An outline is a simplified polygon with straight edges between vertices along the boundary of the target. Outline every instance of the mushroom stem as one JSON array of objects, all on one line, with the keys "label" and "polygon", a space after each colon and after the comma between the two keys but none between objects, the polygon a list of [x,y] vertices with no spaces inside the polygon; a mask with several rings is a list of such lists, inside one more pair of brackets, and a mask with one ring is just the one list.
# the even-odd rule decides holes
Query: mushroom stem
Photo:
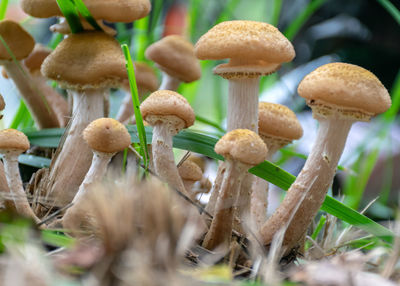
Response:
[{"label": "mushroom stem", "polygon": [[[134,114],[134,110],[132,98],[132,94],[130,92],[126,92],[126,94],[121,104],[121,106],[116,116],[116,120],[121,121],[119,122],[124,123],[130,119]],[[139,99],[143,97],[144,95],[144,90],[139,89],[138,87]]]},{"label": "mushroom stem", "polygon": [[0,160],[0,194],[2,194],[0,200],[4,203],[4,207],[7,209],[14,209],[15,211],[15,206],[13,203],[11,198],[10,197],[10,190],[8,186],[7,179],[5,175],[5,172],[3,163]]},{"label": "mushroom stem", "polygon": [[[265,222],[260,231],[261,238],[265,245],[269,245],[277,231],[289,223],[288,227],[286,231],[283,244],[287,252],[297,246],[301,238],[307,230],[308,226],[320,208],[325,198],[327,192],[331,184],[340,158],[344,148],[348,133],[354,121],[338,118],[325,119],[320,117],[318,134],[311,152],[302,170],[288,191],[282,203],[270,218]],[[305,196],[299,207],[290,222],[289,221],[294,210],[303,196]]]},{"label": "mushroom stem", "polygon": [[175,78],[164,72],[162,74],[162,82],[159,88],[159,90],[169,90],[176,91],[178,88],[181,82],[179,79]]},{"label": "mushroom stem", "polygon": [[152,148],[153,156],[153,162],[156,174],[164,181],[168,183],[171,187],[176,189],[188,196],[189,195],[186,190],[184,186],[175,163],[173,151],[173,144],[172,140],[174,134],[166,124],[159,123],[153,126]]},{"label": "mushroom stem", "polygon": [[64,144],[61,146],[60,151],[54,159],[50,168],[50,172],[48,186],[46,186],[48,196],[52,197],[57,206],[63,206],[71,202],[86,174],[89,169],[92,156],[92,152],[85,142],[81,135],[83,131],[89,123],[98,118],[103,117],[103,107],[105,94],[108,94],[108,89],[88,89],[81,92],[69,90],[73,98],[73,114]]},{"label": "mushroom stem", "polygon": [[16,210],[20,214],[24,216],[32,218],[36,223],[40,223],[40,219],[36,216],[31,208],[29,203],[25,192],[22,185],[22,181],[20,176],[18,164],[18,157],[21,153],[21,151],[9,151],[5,153],[3,158],[4,164],[5,173],[9,189],[12,195]]},{"label": "mushroom stem", "polygon": [[20,64],[13,61],[3,61],[3,65],[8,75],[14,82],[24,100],[34,119],[36,123],[40,129],[45,128],[49,128],[60,127],[59,122],[55,113],[51,108],[46,99],[46,98],[32,80],[28,72],[24,66]]},{"label": "mushroom stem", "polygon": [[203,242],[203,247],[209,249],[213,249],[219,245],[229,246],[232,232],[233,224],[234,212],[240,189],[241,183],[249,167],[249,166],[242,163],[230,160],[226,160],[226,171],[225,171],[217,202],[215,208],[215,213],[209,230]]}]

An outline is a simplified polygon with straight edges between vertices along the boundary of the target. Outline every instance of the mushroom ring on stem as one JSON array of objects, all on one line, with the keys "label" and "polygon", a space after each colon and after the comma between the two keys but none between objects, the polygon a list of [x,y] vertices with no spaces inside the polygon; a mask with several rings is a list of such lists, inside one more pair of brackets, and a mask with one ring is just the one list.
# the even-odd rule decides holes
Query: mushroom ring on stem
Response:
[{"label": "mushroom ring on stem", "polygon": [[283,245],[286,253],[299,246],[299,242],[304,235],[310,223],[320,208],[331,184],[350,129],[353,123],[357,121],[368,121],[372,116],[386,111],[391,105],[391,100],[388,92],[376,76],[367,70],[358,66],[344,63],[331,63],[319,67],[304,78],[298,88],[299,95],[305,98],[313,113],[313,117],[319,121],[319,130],[311,152],[302,170],[288,191],[283,201],[279,207],[260,229],[260,235],[265,246],[269,245],[277,232],[284,226],[288,225],[284,236]]}]

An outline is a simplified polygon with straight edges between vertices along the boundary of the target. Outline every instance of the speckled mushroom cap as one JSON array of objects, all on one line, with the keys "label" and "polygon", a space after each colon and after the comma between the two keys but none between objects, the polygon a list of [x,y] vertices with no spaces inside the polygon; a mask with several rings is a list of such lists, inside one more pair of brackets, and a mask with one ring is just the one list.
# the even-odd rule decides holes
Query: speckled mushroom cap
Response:
[{"label": "speckled mushroom cap", "polygon": [[187,160],[186,159],[178,169],[179,174],[180,176],[183,180],[194,181],[198,181],[202,179],[202,171],[200,167],[195,163],[191,161]]},{"label": "speckled mushroom cap", "polygon": [[105,153],[115,153],[123,150],[128,147],[131,143],[131,137],[128,131],[125,126],[118,121],[112,118],[101,118],[91,122],[83,131],[83,137],[92,150],[93,150]]},{"label": "speckled mushroom cap", "polygon": [[167,90],[158,90],[150,95],[146,100],[144,100],[140,107],[143,118],[151,125],[154,126],[159,121],[163,120],[162,117],[169,116],[173,116],[183,121],[185,128],[189,127],[194,124],[195,119],[195,115],[193,109],[185,98],[179,94],[173,91]]},{"label": "speckled mushroom cap", "polygon": [[30,148],[30,144],[28,139],[26,135],[23,133],[17,130],[13,129],[6,129],[0,131],[0,152],[4,153],[6,149],[7,150],[17,150],[23,152],[29,149]]},{"label": "speckled mushroom cap", "polygon": [[[17,23],[13,21],[9,20],[2,20],[0,23],[0,34],[11,50],[16,59],[19,60],[26,58],[30,54],[34,47],[35,42],[31,35],[21,26]],[[3,60],[11,61],[12,57],[11,56],[3,44],[0,44],[0,61]]]},{"label": "speckled mushroom cap", "polygon": [[307,100],[307,104],[312,107],[314,116],[319,116],[328,117],[334,114],[338,115],[342,118],[348,118],[361,121],[368,120],[372,117],[387,110],[391,105],[391,101],[389,93],[376,76],[369,71],[361,67],[355,65],[343,63],[329,63],[318,68],[306,76],[300,83],[298,87],[298,93]]},{"label": "speckled mushroom cap", "polygon": [[201,68],[199,62],[194,54],[194,47],[189,41],[178,35],[172,35],[163,38],[159,41],[154,43],[147,48],[145,54],[147,58],[155,62],[159,67],[162,70],[171,76],[179,79],[184,82],[191,82],[199,79],[201,75]]},{"label": "speckled mushroom cap", "polygon": [[258,121],[259,133],[261,135],[275,137],[289,141],[300,139],[303,134],[303,130],[294,112],[290,109],[284,105],[266,102],[260,102],[259,105],[259,123]]},{"label": "speckled mushroom cap", "polygon": [[52,51],[51,49],[44,46],[40,44],[36,44],[33,51],[32,52],[24,61],[25,66],[26,66],[30,73],[33,73],[37,71],[40,71],[41,66],[44,60]]},{"label": "speckled mushroom cap", "polygon": [[[159,82],[155,72],[153,68],[150,67],[150,66],[143,62],[136,62],[134,63],[135,69],[135,76],[138,89],[146,91],[153,92],[157,90],[159,86]],[[123,85],[126,90],[130,90],[129,81],[127,80],[125,81],[124,81]]]},{"label": "speckled mushroom cap", "polygon": [[5,103],[4,99],[2,95],[0,95],[0,111],[4,110],[5,108]]},{"label": "speckled mushroom cap", "polygon": [[212,28],[198,40],[195,46],[195,53],[198,58],[203,60],[208,59],[215,60],[226,59],[230,59],[229,63],[218,66],[213,72],[225,77],[230,77],[232,73],[248,77],[264,75],[273,72],[279,68],[281,63],[290,61],[294,58],[295,54],[294,48],[288,39],[276,28],[270,24],[259,22],[238,20],[240,21],[228,21],[220,23]]},{"label": "speckled mushroom cap", "polygon": [[215,152],[223,156],[224,158],[239,161],[242,163],[250,165],[256,165],[261,163],[266,159],[268,150],[267,147],[261,138],[254,132],[250,130],[246,129],[235,129],[225,134],[216,144],[214,148]]},{"label": "speckled mushroom cap", "polygon": [[[149,0],[82,0],[95,19],[100,19],[112,22],[130,22],[145,17],[150,12],[151,4]],[[34,17],[43,18],[47,18],[55,16],[63,16],[57,4],[56,0],[22,0],[21,6],[24,12]]]},{"label": "speckled mushroom cap", "polygon": [[77,89],[119,87],[123,81],[127,79],[127,73],[125,65],[125,59],[119,43],[112,37],[102,32],[84,32],[86,33],[73,34],[63,40],[49,56],[44,61],[41,68],[42,74],[48,78],[57,81],[63,87],[70,89]]}]

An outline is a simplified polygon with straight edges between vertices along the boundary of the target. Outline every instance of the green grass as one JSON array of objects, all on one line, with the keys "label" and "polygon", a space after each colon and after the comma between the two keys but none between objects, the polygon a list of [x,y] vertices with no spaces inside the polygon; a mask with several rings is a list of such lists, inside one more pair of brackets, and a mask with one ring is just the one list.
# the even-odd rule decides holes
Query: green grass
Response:
[{"label": "green grass", "polygon": [[5,17],[8,6],[9,1],[7,0],[1,0],[0,3],[0,20],[3,20]]},{"label": "green grass", "polygon": [[78,33],[83,31],[83,27],[80,21],[79,13],[78,12],[73,1],[69,0],[56,0],[59,7],[62,13],[66,19],[70,27],[72,33]]},{"label": "green grass", "polygon": [[387,11],[400,26],[400,13],[399,9],[396,8],[393,3],[392,4],[390,0],[377,0]]}]

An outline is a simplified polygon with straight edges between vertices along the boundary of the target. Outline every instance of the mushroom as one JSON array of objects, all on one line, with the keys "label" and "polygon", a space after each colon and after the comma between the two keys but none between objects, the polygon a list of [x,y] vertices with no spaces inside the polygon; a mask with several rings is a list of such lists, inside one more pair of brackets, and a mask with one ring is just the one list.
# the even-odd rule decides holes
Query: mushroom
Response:
[{"label": "mushroom", "polygon": [[194,54],[194,47],[191,43],[181,36],[177,35],[172,35],[163,38],[157,42],[154,43],[147,48],[145,52],[146,57],[156,63],[157,67],[161,69],[163,73],[162,82],[159,90],[169,90],[176,91],[182,81],[188,83],[199,79],[201,75],[201,68],[199,63]]},{"label": "mushroom", "polygon": [[[54,33],[59,33],[65,35],[70,34],[72,33],[70,27],[68,23],[64,17],[60,17],[59,23],[54,24],[49,27],[50,31]],[[118,33],[114,29],[110,27],[105,25],[102,20],[98,20],[96,21],[100,28],[107,34],[111,36],[114,36]],[[84,30],[95,30],[95,28],[84,19],[81,19],[81,23],[82,25]]]},{"label": "mushroom", "polygon": [[186,190],[180,177],[174,160],[174,156],[172,146],[172,139],[182,128],[187,128],[193,124],[195,120],[195,115],[193,110],[185,98],[176,92],[167,90],[160,90],[151,94],[140,106],[142,115],[146,122],[153,127],[152,147],[153,161],[156,174],[164,181],[184,194],[189,195]]},{"label": "mushroom", "polygon": [[308,105],[312,108],[313,116],[319,123],[319,130],[310,154],[302,170],[288,191],[283,201],[279,207],[260,229],[260,236],[264,245],[268,246],[277,232],[282,228],[287,226],[283,242],[284,249],[286,254],[294,248],[298,247],[302,237],[305,233],[310,223],[320,208],[331,184],[350,129],[353,123],[357,121],[369,121],[371,117],[387,110],[391,105],[391,100],[387,91],[377,77],[367,70],[359,66],[343,63],[332,63],[321,66],[306,76],[299,85],[298,89],[299,95],[305,98]]},{"label": "mushroom", "polygon": [[107,98],[111,87],[118,87],[127,77],[125,65],[125,59],[119,44],[114,38],[102,32],[86,32],[79,34],[73,34],[64,39],[44,61],[41,68],[42,73],[48,78],[57,81],[60,86],[66,88],[73,98],[73,112],[69,127],[66,131],[66,138],[59,147],[59,151],[53,159],[50,168],[49,176],[40,182],[39,187],[44,189],[47,196],[54,201],[56,206],[63,206],[71,202],[89,167],[92,156],[91,152],[81,136],[82,132],[91,121],[104,116],[104,98]]},{"label": "mushroom", "polygon": [[223,178],[219,195],[210,228],[203,242],[203,248],[212,249],[220,245],[227,247],[229,246],[232,232],[234,212],[238,202],[240,188],[242,181],[246,174],[249,168],[259,164],[265,160],[268,151],[267,147],[260,137],[253,131],[246,129],[236,129],[225,134],[216,144],[214,150],[225,158],[226,162],[226,170]]},{"label": "mushroom", "polygon": [[[270,24],[252,21],[225,21],[213,27],[199,39],[195,46],[195,55],[200,59],[204,60],[209,59],[213,60],[230,59],[228,63],[219,65],[214,69],[214,73],[221,76],[229,81],[229,88],[227,118],[227,131],[242,128],[251,130],[257,133],[258,125],[258,112],[259,80],[261,76],[270,74],[279,69],[282,63],[291,61],[296,56],[292,45],[279,30]],[[250,196],[252,181],[252,176],[248,175],[244,180],[240,196],[242,201],[240,214],[249,211]],[[216,181],[207,209],[212,213],[218,195],[221,178],[225,167],[223,163],[218,169]]]},{"label": "mushroom", "polygon": [[[137,62],[134,64],[135,68],[135,74],[138,91],[139,95],[139,99],[142,100],[147,93],[156,91],[159,85],[158,80],[154,71],[150,66],[143,62]],[[134,113],[131,91],[130,90],[129,81],[125,81],[123,85],[124,90],[126,91],[126,95],[117,114],[116,119],[122,122],[127,121]]]},{"label": "mushroom", "polygon": [[10,20],[2,20],[0,23],[0,33],[13,55],[11,55],[6,47],[2,44],[0,44],[0,63],[4,68],[9,78],[12,79],[19,91],[31,114],[39,128],[46,128],[59,127],[59,123],[55,113],[53,111],[48,105],[45,98],[40,89],[36,87],[25,67],[18,62],[27,57],[33,49],[35,44],[34,40],[29,33],[22,28],[19,24]]},{"label": "mushroom", "polygon": [[29,149],[30,145],[28,139],[23,132],[13,129],[0,130],[0,154],[3,154],[3,158],[5,174],[9,189],[13,199],[16,210],[20,215],[32,218],[37,223],[41,222],[36,216],[31,208],[22,184],[18,166],[18,159],[19,155]]},{"label": "mushroom", "polygon": [[100,118],[90,123],[83,131],[83,137],[87,144],[92,150],[94,154],[90,168],[72,201],[73,206],[68,209],[67,210],[63,218],[63,226],[72,230],[79,228],[84,219],[82,216],[86,211],[81,207],[84,203],[85,195],[93,184],[100,181],[104,176],[107,170],[107,167],[114,154],[128,148],[131,143],[131,137],[125,126],[115,119],[109,118]]},{"label": "mushroom", "polygon": [[202,171],[200,167],[195,163],[189,160],[185,160],[178,168],[178,171],[181,178],[183,182],[185,188],[187,192],[194,201],[196,194],[193,190],[193,187],[196,181],[200,181],[202,178]]},{"label": "mushroom", "polygon": [[34,49],[30,55],[24,60],[24,64],[31,76],[31,79],[38,89],[41,91],[50,107],[54,111],[57,117],[60,127],[65,127],[67,124],[69,119],[68,104],[66,100],[62,95],[57,92],[47,84],[46,79],[40,72],[41,65],[45,58],[50,54],[52,50],[40,44],[36,44]]},{"label": "mushroom", "polygon": [[[268,150],[267,160],[270,160],[277,151],[289,144],[294,140],[298,140],[303,135],[303,130],[294,112],[287,107],[279,104],[264,102],[260,102],[259,105],[259,123],[258,123],[259,135],[267,146]],[[266,219],[268,200],[268,182],[261,178],[255,176],[252,187],[251,204],[251,221],[255,230],[260,229],[263,223],[265,223]]]}]

